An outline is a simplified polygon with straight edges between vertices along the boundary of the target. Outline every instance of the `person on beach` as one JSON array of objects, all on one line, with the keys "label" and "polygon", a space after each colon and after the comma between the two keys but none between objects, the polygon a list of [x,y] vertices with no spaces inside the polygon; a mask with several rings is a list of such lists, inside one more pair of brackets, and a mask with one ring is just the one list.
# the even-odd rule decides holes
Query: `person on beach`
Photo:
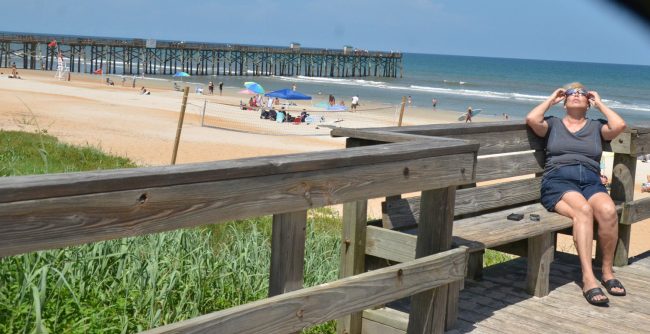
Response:
[{"label": "person on beach", "polygon": [[435,111],[437,104],[438,100],[437,102],[437,99],[433,98],[432,101],[433,110]]},{"label": "person on beach", "polygon": [[214,91],[214,84],[211,80],[208,85],[209,93],[211,95],[213,95]]},{"label": "person on beach", "polygon": [[[582,272],[582,294],[591,305],[604,305],[610,301],[599,287],[592,268],[592,251],[594,222],[598,222],[598,245],[602,252],[602,275],[600,281],[611,296],[623,296],[627,293],[620,281],[615,278],[612,266],[618,237],[618,223],[616,207],[601,180],[599,170],[602,151],[601,140],[610,141],[620,134],[626,127],[624,120],[614,111],[605,105],[596,91],[589,91],[581,84],[576,82],[555,90],[546,100],[530,111],[526,118],[526,123],[537,136],[546,138],[546,162],[541,184],[541,202],[548,211],[554,211],[573,220],[573,238],[580,261]],[[564,100],[565,115],[561,118],[544,115],[551,107]],[[586,113],[592,105],[605,116],[606,120],[586,118]]]},{"label": "person on beach", "polygon": [[467,110],[466,115],[465,123],[472,122],[472,112],[473,114],[472,108],[470,105]]},{"label": "person on beach", "polygon": [[140,95],[150,95],[150,91],[149,91],[143,86],[142,86],[140,91]]},{"label": "person on beach", "polygon": [[409,94],[407,102],[409,107],[411,107],[412,103],[412,98]]},{"label": "person on beach", "polygon": [[223,87],[223,82],[219,82],[219,88],[220,96],[222,95]]},{"label": "person on beach", "polygon": [[334,106],[335,104],[335,98],[331,93],[329,96],[329,104],[330,106]]},{"label": "person on beach", "polygon": [[352,98],[351,107],[350,111],[352,112],[356,111],[357,108],[359,104],[359,97],[356,95],[355,94]]},{"label": "person on beach", "polygon": [[648,182],[643,182],[641,185],[641,192],[650,192],[650,175],[647,175],[646,177],[646,181]]},{"label": "person on beach", "polygon": [[297,86],[296,86],[295,82],[293,85],[292,83],[292,90],[295,91],[296,91]]},{"label": "person on beach", "polygon": [[16,66],[15,62],[13,63],[12,64],[11,69],[12,73],[11,71],[11,77],[9,78],[16,78],[17,76],[18,75]]}]

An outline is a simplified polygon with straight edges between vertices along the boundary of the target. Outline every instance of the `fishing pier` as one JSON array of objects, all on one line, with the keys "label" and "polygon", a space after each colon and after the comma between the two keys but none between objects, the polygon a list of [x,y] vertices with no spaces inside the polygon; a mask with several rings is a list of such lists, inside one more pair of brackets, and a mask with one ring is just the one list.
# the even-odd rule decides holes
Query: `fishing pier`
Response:
[{"label": "fishing pier", "polygon": [[[61,62],[70,72],[93,73],[99,70],[105,74],[140,75],[169,75],[181,71],[194,75],[271,76],[365,77],[402,77],[402,54],[398,52],[374,51],[360,50],[347,46],[341,49],[302,48],[299,43],[292,43],[288,48],[279,47],[176,41],[160,41],[149,39],[141,39],[10,33],[0,33],[0,67],[9,67],[15,63],[18,68],[28,69],[55,70]],[[57,59],[60,53],[63,63]]]}]

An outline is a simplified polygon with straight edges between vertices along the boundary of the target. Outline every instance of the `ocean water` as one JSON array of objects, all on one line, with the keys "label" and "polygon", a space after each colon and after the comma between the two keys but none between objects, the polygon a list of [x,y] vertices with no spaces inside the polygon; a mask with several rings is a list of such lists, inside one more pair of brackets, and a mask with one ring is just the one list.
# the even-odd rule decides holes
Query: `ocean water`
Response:
[{"label": "ocean water", "polygon": [[[593,63],[440,55],[405,54],[403,60],[403,78],[348,78],[280,77],[234,77],[224,76],[192,77],[187,79],[194,82],[223,81],[227,87],[242,87],[243,81],[256,81],[263,85],[267,91],[291,87],[295,82],[298,91],[324,99],[331,93],[338,99],[343,98],[348,105],[353,95],[357,94],[362,101],[367,100],[394,105],[399,104],[402,96],[412,96],[413,106],[431,108],[432,97],[438,99],[438,108],[463,112],[469,106],[482,109],[482,116],[500,119],[504,112],[515,118],[522,118],[556,89],[570,82],[579,81],[591,90],[598,91],[604,101],[630,123],[650,120],[650,66],[625,65]],[[562,104],[557,104],[549,113],[560,116],[563,112]],[[600,112],[591,110],[588,117],[600,118]],[[387,108],[387,112],[394,112],[394,108]]]}]

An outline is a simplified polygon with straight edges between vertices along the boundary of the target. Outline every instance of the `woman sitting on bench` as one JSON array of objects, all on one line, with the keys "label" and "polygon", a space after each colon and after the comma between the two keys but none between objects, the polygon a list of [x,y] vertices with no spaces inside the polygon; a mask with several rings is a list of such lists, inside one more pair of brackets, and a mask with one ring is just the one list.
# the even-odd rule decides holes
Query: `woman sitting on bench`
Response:
[{"label": "woman sitting on bench", "polygon": [[[626,291],[621,282],[616,279],[612,268],[618,236],[618,220],[615,206],[599,176],[599,163],[602,153],[601,140],[614,140],[626,127],[624,120],[615,112],[603,103],[598,93],[594,91],[587,91],[581,83],[573,83],[553,91],[550,97],[536,107],[527,115],[526,122],[536,135],[547,138],[545,169],[541,185],[541,202],[547,210],[556,212],[573,220],[573,237],[579,257],[582,271],[583,295],[590,304],[599,305],[608,304],[608,298],[599,287],[592,268],[592,252],[594,220],[598,222],[598,237],[602,255],[602,273],[601,282],[611,296],[625,296]],[[563,118],[543,116],[551,107],[563,100],[566,113]],[[592,106],[596,107],[608,120],[586,119],[586,112]]]}]

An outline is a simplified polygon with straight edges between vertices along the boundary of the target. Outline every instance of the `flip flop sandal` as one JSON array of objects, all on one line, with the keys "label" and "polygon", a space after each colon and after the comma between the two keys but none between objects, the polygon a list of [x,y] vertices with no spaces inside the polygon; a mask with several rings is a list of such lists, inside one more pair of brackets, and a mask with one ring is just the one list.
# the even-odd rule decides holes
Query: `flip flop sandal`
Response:
[{"label": "flip flop sandal", "polygon": [[[609,294],[615,296],[625,296],[626,294],[626,290],[622,284],[618,279],[611,279],[607,281],[601,281],[602,284],[606,289]],[[612,288],[618,288],[624,290],[621,292],[613,291]]]},{"label": "flip flop sandal", "polygon": [[[606,305],[609,301],[609,300],[605,295],[601,288],[596,287],[589,290],[585,292],[583,292],[583,295],[588,302],[593,305],[599,306]],[[592,299],[597,296],[603,296],[606,298],[599,300]]]}]

